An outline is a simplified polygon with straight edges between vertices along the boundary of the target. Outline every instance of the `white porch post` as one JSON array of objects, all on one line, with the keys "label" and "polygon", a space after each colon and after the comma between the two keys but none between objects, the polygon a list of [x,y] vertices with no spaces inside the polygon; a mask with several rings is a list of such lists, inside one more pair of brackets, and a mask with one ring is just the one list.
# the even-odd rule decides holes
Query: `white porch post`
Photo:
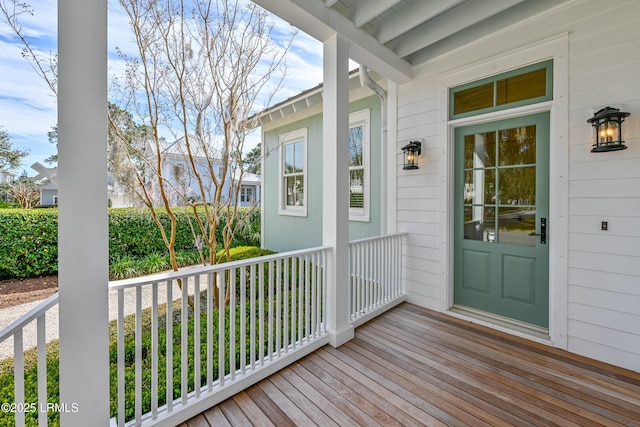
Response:
[{"label": "white porch post", "polygon": [[78,1],[74,0],[58,0],[58,42],[59,54],[58,109],[59,143],[58,181],[59,187],[59,269],[60,381],[61,426],[109,426],[108,294],[108,218],[106,154],[107,138],[107,0]]},{"label": "white porch post", "polygon": [[348,40],[339,35],[335,34],[324,42],[323,131],[323,244],[334,248],[329,258],[328,291],[328,313],[327,326],[331,345],[337,347],[354,338],[354,330],[348,319],[349,272],[348,221],[349,198],[348,193],[349,178],[348,157],[348,133],[349,99]]}]

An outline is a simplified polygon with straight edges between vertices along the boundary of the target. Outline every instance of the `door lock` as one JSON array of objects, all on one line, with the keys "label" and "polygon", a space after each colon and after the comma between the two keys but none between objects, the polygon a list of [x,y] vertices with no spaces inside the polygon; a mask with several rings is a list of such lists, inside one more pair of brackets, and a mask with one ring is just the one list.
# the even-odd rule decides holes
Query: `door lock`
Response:
[{"label": "door lock", "polygon": [[529,236],[540,236],[540,240],[541,244],[546,244],[547,230],[547,219],[545,218],[541,218],[540,225],[541,231],[540,233],[536,233],[534,232],[529,234]]}]

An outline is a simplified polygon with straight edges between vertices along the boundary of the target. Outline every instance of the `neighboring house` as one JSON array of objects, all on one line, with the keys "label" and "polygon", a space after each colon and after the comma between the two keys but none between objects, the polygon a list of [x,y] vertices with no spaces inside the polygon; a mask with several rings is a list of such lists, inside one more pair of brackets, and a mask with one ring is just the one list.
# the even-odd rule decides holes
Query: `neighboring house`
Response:
[{"label": "neighboring house", "polygon": [[[184,205],[187,200],[197,202],[202,200],[201,192],[198,181],[192,168],[184,144],[184,137],[172,142],[164,144],[162,148],[163,168],[162,173],[167,181],[166,191],[170,201],[174,206]],[[217,179],[221,180],[225,172],[223,162],[219,159],[208,160],[204,155],[194,155],[193,157],[196,168],[201,178],[208,200],[213,200],[215,187],[214,180],[210,172],[211,167]],[[260,177],[244,172],[239,193],[240,199],[239,206],[255,206],[260,194]],[[222,203],[233,202],[234,193],[231,189],[232,185],[236,186],[238,174],[229,166],[226,172],[221,199]],[[153,178],[149,178],[147,182],[152,182],[155,201],[157,205],[162,204],[156,182]],[[150,156],[154,156],[152,149]]]},{"label": "neighboring house", "polygon": [[[322,257],[304,262],[322,271],[326,292],[321,302],[326,315],[321,328],[330,344],[337,347],[353,338],[354,328],[349,319],[350,250],[349,191],[349,58],[385,78],[387,135],[378,167],[383,174],[381,234],[404,233],[400,284],[410,303],[640,373],[640,61],[639,0],[497,0],[487,1],[253,0],[323,43],[322,144]],[[79,404],[81,411],[61,414],[62,425],[109,425],[109,335],[108,330],[106,189],[104,184],[107,131],[103,121],[108,77],[105,55],[107,19],[106,1],[59,2],[60,86],[58,110],[69,120],[60,120],[60,151],[75,155],[61,156],[61,184],[68,198],[59,217],[60,402]],[[311,196],[317,177],[304,175],[306,166],[321,159],[300,157],[298,147],[313,144],[317,135],[294,134],[302,128],[294,125],[281,141],[285,163],[277,207],[285,209],[292,224],[319,209]],[[261,366],[232,365],[239,371],[224,378],[223,393],[211,397],[205,386],[201,394],[184,392],[172,405],[176,419],[167,421],[165,409],[153,414],[159,423],[175,425],[252,384],[252,374],[273,372],[291,361],[269,364],[281,351],[260,352]],[[628,149],[601,153],[591,151],[595,134],[587,121],[607,105],[629,113],[622,132]],[[402,148],[414,141],[422,145],[416,168],[404,169]],[[295,353],[296,342],[287,342],[285,333],[285,353]],[[313,231],[292,226],[287,233],[304,233]],[[280,329],[281,313],[276,310],[274,329]],[[269,269],[280,272],[280,263],[269,261]]]},{"label": "neighboring house", "polygon": [[0,185],[6,184],[4,185],[12,184],[15,180],[16,175],[10,172],[0,170]]},{"label": "neighboring house", "polygon": [[[244,171],[242,174],[239,195],[239,206],[244,207],[261,206],[262,194],[262,178],[258,175]],[[240,178],[239,170],[234,170],[234,182],[238,182]]]},{"label": "neighboring house", "polygon": [[40,206],[46,207],[58,205],[58,187],[56,183],[50,181],[43,183],[40,187]]},{"label": "neighboring house", "polygon": [[[273,250],[284,251],[313,247],[322,245],[322,196],[323,186],[322,137],[322,84],[279,104],[261,113],[263,158],[262,171],[264,198],[262,205],[262,246]],[[381,235],[382,231],[382,176],[380,168],[382,153],[382,130],[381,99],[368,88],[361,85],[359,72],[352,72],[350,79],[349,130],[349,240]]]}]

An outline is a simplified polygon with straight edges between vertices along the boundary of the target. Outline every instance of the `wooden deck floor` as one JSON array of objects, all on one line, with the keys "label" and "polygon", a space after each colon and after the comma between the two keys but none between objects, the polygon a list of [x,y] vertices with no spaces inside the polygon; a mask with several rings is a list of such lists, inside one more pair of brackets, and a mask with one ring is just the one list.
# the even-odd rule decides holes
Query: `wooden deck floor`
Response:
[{"label": "wooden deck floor", "polygon": [[428,425],[441,426],[640,426],[640,374],[624,370],[481,327],[405,303],[356,330],[356,338],[338,349],[327,346],[252,387],[186,422],[180,427],[233,426],[320,426],[385,425],[408,426]]}]

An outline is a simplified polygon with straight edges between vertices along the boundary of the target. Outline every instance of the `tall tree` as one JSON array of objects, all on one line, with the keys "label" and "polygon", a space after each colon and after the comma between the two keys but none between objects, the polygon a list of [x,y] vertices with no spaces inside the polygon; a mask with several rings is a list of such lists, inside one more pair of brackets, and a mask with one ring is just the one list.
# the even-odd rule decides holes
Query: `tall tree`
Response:
[{"label": "tall tree", "polygon": [[[128,15],[138,49],[136,57],[123,57],[128,64],[126,84],[120,87],[128,105],[133,105],[150,132],[151,152],[155,154],[154,160],[146,165],[153,175],[154,186],[159,192],[162,206],[170,218],[171,226],[166,230],[152,208],[152,213],[160,229],[174,269],[178,268],[175,256],[176,219],[170,196],[171,192],[180,191],[164,173],[161,135],[169,133],[176,139],[177,146],[186,160],[186,174],[196,183],[199,206],[192,204],[196,220],[197,239],[203,241],[208,248],[208,263],[215,264],[218,245],[224,247],[227,261],[236,229],[245,219],[238,207],[243,168],[242,156],[246,132],[244,125],[249,118],[269,104],[280,85],[286,69],[284,60],[294,34],[283,35],[275,31],[273,23],[266,12],[254,4],[233,0],[177,0],[169,2],[142,0],[119,0]],[[138,175],[146,205],[153,208],[154,199],[148,182]],[[226,218],[220,243],[215,233],[222,217]],[[228,294],[224,301],[216,300],[217,305],[228,301]],[[277,34],[280,39],[280,44],[274,42]]]},{"label": "tall tree", "polygon": [[23,150],[13,147],[9,135],[6,130],[0,127],[0,171],[6,171],[15,169],[19,167],[23,158],[28,154],[28,150]]}]

